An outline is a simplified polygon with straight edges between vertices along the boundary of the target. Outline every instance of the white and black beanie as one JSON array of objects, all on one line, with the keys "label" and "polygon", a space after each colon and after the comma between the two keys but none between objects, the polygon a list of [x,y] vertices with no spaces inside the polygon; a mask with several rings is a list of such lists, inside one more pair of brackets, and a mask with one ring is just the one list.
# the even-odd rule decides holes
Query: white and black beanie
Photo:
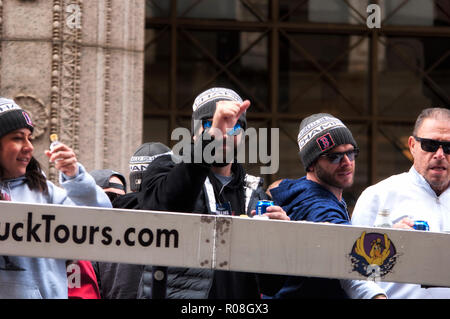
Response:
[{"label": "white and black beanie", "polygon": [[357,144],[348,128],[344,125],[342,121],[329,114],[324,113],[320,113],[309,116],[301,122],[297,140],[300,152],[299,153],[305,169],[308,170],[308,168],[321,154],[325,153],[339,145],[350,144],[356,148]]},{"label": "white and black beanie", "polygon": [[1,137],[15,130],[24,128],[28,128],[32,133],[34,129],[34,126],[30,117],[26,111],[25,111],[12,100],[6,98],[0,97],[0,137]]},{"label": "white and black beanie", "polygon": [[163,144],[158,142],[149,142],[141,145],[135,152],[131,158],[129,163],[130,167],[130,173],[129,177],[130,181],[130,190],[134,192],[140,190],[140,186],[142,182],[143,174],[147,167],[151,163],[157,158],[164,155],[173,155],[173,154],[170,148]]},{"label": "white and black beanie", "polygon": [[[241,103],[243,102],[242,98],[234,91],[230,89],[226,88],[219,87],[215,87],[207,90],[199,94],[194,101],[193,105],[192,124],[192,135],[197,131],[202,120],[204,120],[212,118],[215,112],[217,102],[227,100],[231,101],[235,101]],[[238,121],[241,125],[245,131],[247,124],[245,111],[241,116]],[[193,121],[198,120],[200,121],[198,124]]]}]

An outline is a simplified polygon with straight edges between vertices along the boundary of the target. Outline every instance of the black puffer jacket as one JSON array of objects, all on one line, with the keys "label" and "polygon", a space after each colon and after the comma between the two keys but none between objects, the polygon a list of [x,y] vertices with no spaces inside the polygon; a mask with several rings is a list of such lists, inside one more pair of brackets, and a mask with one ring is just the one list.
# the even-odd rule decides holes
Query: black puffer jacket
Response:
[{"label": "black puffer jacket", "polygon": [[[138,195],[139,208],[149,210],[161,210],[177,212],[189,212],[205,214],[215,214],[215,203],[230,202],[234,215],[249,214],[255,207],[258,200],[268,198],[262,187],[262,179],[246,174],[241,165],[236,163],[232,165],[233,178],[231,182],[224,187],[213,174],[209,165],[183,163],[175,164],[170,156],[161,156],[148,167],[142,182],[141,191]],[[230,298],[234,299],[247,298],[255,299],[260,297],[260,289],[257,274],[248,273],[188,268],[168,267],[166,298],[182,298],[197,299],[201,298],[220,299]],[[152,293],[152,285],[158,282],[151,278],[155,268],[149,265],[145,267],[138,293],[138,298],[161,298]]]},{"label": "black puffer jacket", "polygon": [[[100,262],[92,262],[96,275],[102,299],[136,299],[140,280],[142,276],[144,265],[120,263]],[[112,203],[114,208],[131,209],[139,209],[137,197],[137,193],[130,193],[117,197]]]}]

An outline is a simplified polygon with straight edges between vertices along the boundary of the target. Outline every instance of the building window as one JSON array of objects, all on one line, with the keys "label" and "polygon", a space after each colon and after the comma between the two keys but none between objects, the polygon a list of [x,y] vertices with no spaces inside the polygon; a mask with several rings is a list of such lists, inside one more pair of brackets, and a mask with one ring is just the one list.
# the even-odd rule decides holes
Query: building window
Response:
[{"label": "building window", "polygon": [[[361,149],[357,164],[354,186],[343,194],[351,209],[364,188],[392,175],[407,171],[412,163],[407,141],[418,113],[426,107],[449,107],[450,77],[450,5],[444,0],[402,0],[376,1],[382,9],[382,24],[380,29],[369,29],[366,24],[368,1],[354,0],[237,0],[233,1],[211,0],[147,0],[146,29],[144,135],[145,141],[160,141],[173,146],[170,136],[173,129],[181,126],[190,128],[191,106],[196,95],[212,86],[230,87],[252,102],[247,118],[250,127],[280,128],[279,146],[280,152],[279,170],[276,174],[263,176],[267,185],[281,178],[298,178],[306,174],[298,156],[297,136],[299,124],[304,117],[320,112],[330,113],[342,119],[352,131]],[[246,167],[250,173],[259,175],[258,164],[250,164]]]}]

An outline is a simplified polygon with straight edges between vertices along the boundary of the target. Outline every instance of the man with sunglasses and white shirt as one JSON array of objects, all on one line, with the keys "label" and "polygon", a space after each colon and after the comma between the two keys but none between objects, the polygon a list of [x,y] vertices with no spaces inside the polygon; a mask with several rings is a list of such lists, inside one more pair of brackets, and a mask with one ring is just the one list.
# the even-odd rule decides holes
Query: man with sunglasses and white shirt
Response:
[{"label": "man with sunglasses and white shirt", "polygon": [[[280,205],[292,220],[301,220],[315,222],[327,222],[337,224],[351,224],[346,204],[343,198],[343,190],[353,185],[355,169],[355,159],[359,152],[357,144],[348,128],[337,118],[327,113],[318,113],[305,118],[301,123],[297,140],[299,147],[301,159],[307,175],[297,180],[286,179],[281,182],[278,187],[271,189],[270,193],[276,205]],[[275,294],[272,298],[310,298],[333,299],[348,298],[337,279],[299,277],[301,276],[287,276],[283,288]],[[373,298],[384,293],[376,284],[370,284],[360,285],[358,289],[364,298]]]},{"label": "man with sunglasses and white shirt", "polygon": [[[431,231],[437,232],[450,231],[450,110],[442,108],[430,108],[423,110],[417,119],[412,136],[408,140],[409,148],[414,160],[413,165],[409,171],[401,174],[392,176],[368,188],[362,193],[357,202],[352,217],[352,225],[373,226],[378,212],[384,209],[388,209],[395,228],[413,229],[414,220],[424,220],[428,222]],[[450,298],[450,288],[425,288],[420,285],[380,282],[379,286],[384,289],[389,298]],[[349,285],[346,290],[352,297],[359,298],[359,292]],[[436,248],[445,250],[449,248],[446,247]]]}]

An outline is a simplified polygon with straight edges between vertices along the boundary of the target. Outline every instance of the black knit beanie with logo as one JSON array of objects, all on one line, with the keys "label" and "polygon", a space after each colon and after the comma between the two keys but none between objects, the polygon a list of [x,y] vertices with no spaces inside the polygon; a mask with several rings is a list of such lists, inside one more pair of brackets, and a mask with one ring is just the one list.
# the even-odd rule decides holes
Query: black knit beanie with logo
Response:
[{"label": "black knit beanie with logo", "polygon": [[0,97],[0,137],[1,137],[15,130],[24,128],[28,128],[32,133],[34,129],[34,126],[30,117],[28,113],[25,111],[12,100],[6,98]]},{"label": "black knit beanie with logo", "polygon": [[326,113],[318,113],[310,116],[302,120],[297,140],[300,150],[299,154],[305,169],[308,170],[309,166],[322,154],[327,152],[337,146],[345,144],[351,144],[356,148],[357,144],[350,130],[344,125],[342,121],[331,115]]},{"label": "black knit beanie with logo", "polygon": [[163,144],[158,142],[149,142],[141,145],[135,152],[131,158],[129,163],[130,167],[130,173],[129,177],[130,181],[130,189],[134,192],[139,191],[142,181],[143,175],[149,164],[150,164],[157,158],[164,155],[173,155],[173,154],[170,148]]}]

